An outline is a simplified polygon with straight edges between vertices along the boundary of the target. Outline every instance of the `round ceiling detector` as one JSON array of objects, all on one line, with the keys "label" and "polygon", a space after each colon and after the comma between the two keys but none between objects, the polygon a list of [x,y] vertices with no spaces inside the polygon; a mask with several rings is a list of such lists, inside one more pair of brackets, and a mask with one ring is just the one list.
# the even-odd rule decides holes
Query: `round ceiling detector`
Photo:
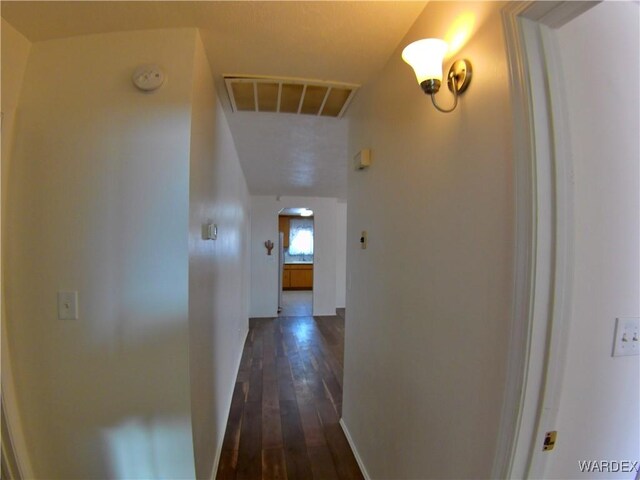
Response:
[{"label": "round ceiling detector", "polygon": [[153,91],[161,87],[165,79],[165,74],[159,66],[155,64],[145,64],[147,65],[142,65],[136,68],[131,79],[136,87],[143,91]]}]

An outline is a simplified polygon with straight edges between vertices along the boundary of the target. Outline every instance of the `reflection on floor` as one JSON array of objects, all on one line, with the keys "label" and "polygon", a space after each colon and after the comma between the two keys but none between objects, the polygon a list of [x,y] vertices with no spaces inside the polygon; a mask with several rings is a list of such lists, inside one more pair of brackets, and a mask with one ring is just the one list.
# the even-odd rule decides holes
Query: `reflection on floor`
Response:
[{"label": "reflection on floor", "polygon": [[313,293],[310,289],[304,291],[283,291],[282,298],[282,309],[278,316],[312,316]]},{"label": "reflection on floor", "polygon": [[280,317],[273,319],[252,319],[233,396],[218,472],[217,479],[302,479],[308,480],[359,479],[363,477],[339,423],[342,403],[342,362],[344,346],[344,319],[338,315],[322,317]]}]

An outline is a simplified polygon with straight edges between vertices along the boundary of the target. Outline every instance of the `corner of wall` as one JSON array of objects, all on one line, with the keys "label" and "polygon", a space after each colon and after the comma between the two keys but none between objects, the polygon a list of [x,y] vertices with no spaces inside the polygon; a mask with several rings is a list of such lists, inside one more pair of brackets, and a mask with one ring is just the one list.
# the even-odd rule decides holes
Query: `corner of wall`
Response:
[{"label": "corner of wall", "polygon": [[352,438],[348,428],[343,418],[341,418],[339,422],[340,425],[352,451],[365,480],[371,480],[372,478],[369,474],[363,461],[358,451],[357,447]]},{"label": "corner of wall", "polygon": [[30,478],[34,476],[33,467],[27,446],[21,418],[20,408],[17,399],[8,337],[5,295],[5,266],[4,257],[8,198],[8,180],[10,170],[16,112],[22,90],[22,85],[32,43],[2,17],[1,22],[2,78],[2,97],[1,177],[0,196],[1,200],[0,215],[1,232],[0,241],[0,309],[2,383],[1,388],[4,413],[17,464],[23,478]]},{"label": "corner of wall", "polygon": [[[250,227],[250,199],[246,182],[227,120],[216,91],[210,65],[198,30],[195,38],[194,75],[191,118],[189,226],[189,316],[191,344],[190,363],[194,441],[197,478],[211,478],[215,476],[220,458],[227,419],[248,327],[247,309],[248,303],[248,234]],[[204,224],[215,223],[218,228],[218,237],[215,241],[203,239],[201,233]]]}]

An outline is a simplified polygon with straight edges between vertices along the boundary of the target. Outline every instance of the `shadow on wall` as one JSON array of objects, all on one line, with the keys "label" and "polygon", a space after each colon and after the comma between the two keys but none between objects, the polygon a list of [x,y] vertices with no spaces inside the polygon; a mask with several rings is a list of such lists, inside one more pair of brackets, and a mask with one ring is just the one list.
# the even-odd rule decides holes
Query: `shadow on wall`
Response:
[{"label": "shadow on wall", "polygon": [[[183,407],[188,401],[188,379],[175,378],[188,368],[188,360],[184,339],[189,335],[186,328],[164,328],[149,330],[136,342],[120,343],[115,350],[87,348],[75,360],[87,366],[86,375],[78,374],[68,380],[60,399],[52,398],[53,402],[66,400],[66,404],[57,406],[58,417],[53,423],[62,422],[75,424],[76,429],[65,428],[67,437],[58,437],[57,448],[60,465],[74,465],[74,471],[58,472],[66,478],[86,478],[92,474],[115,479],[185,478],[193,469],[192,448],[176,448],[176,445],[192,445],[190,412]],[[187,324],[185,319],[165,318],[163,324]],[[184,388],[164,389],[167,383],[174,384],[184,383]],[[73,403],[68,402],[70,390],[75,393]],[[94,373],[98,368],[101,372],[98,377]]]},{"label": "shadow on wall", "polygon": [[103,437],[105,445],[104,456],[109,460],[110,478],[163,478],[163,474],[168,471],[176,462],[174,456],[176,439],[190,440],[190,427],[185,424],[185,417],[169,417],[165,420],[161,421],[133,417],[124,421],[117,426],[103,431]]}]

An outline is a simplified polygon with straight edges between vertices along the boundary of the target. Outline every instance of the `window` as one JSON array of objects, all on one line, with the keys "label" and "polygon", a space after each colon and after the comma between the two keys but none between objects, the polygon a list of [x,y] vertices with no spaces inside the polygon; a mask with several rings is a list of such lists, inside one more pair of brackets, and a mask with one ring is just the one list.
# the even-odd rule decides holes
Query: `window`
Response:
[{"label": "window", "polygon": [[313,219],[291,219],[290,222],[289,253],[291,255],[313,255]]}]

